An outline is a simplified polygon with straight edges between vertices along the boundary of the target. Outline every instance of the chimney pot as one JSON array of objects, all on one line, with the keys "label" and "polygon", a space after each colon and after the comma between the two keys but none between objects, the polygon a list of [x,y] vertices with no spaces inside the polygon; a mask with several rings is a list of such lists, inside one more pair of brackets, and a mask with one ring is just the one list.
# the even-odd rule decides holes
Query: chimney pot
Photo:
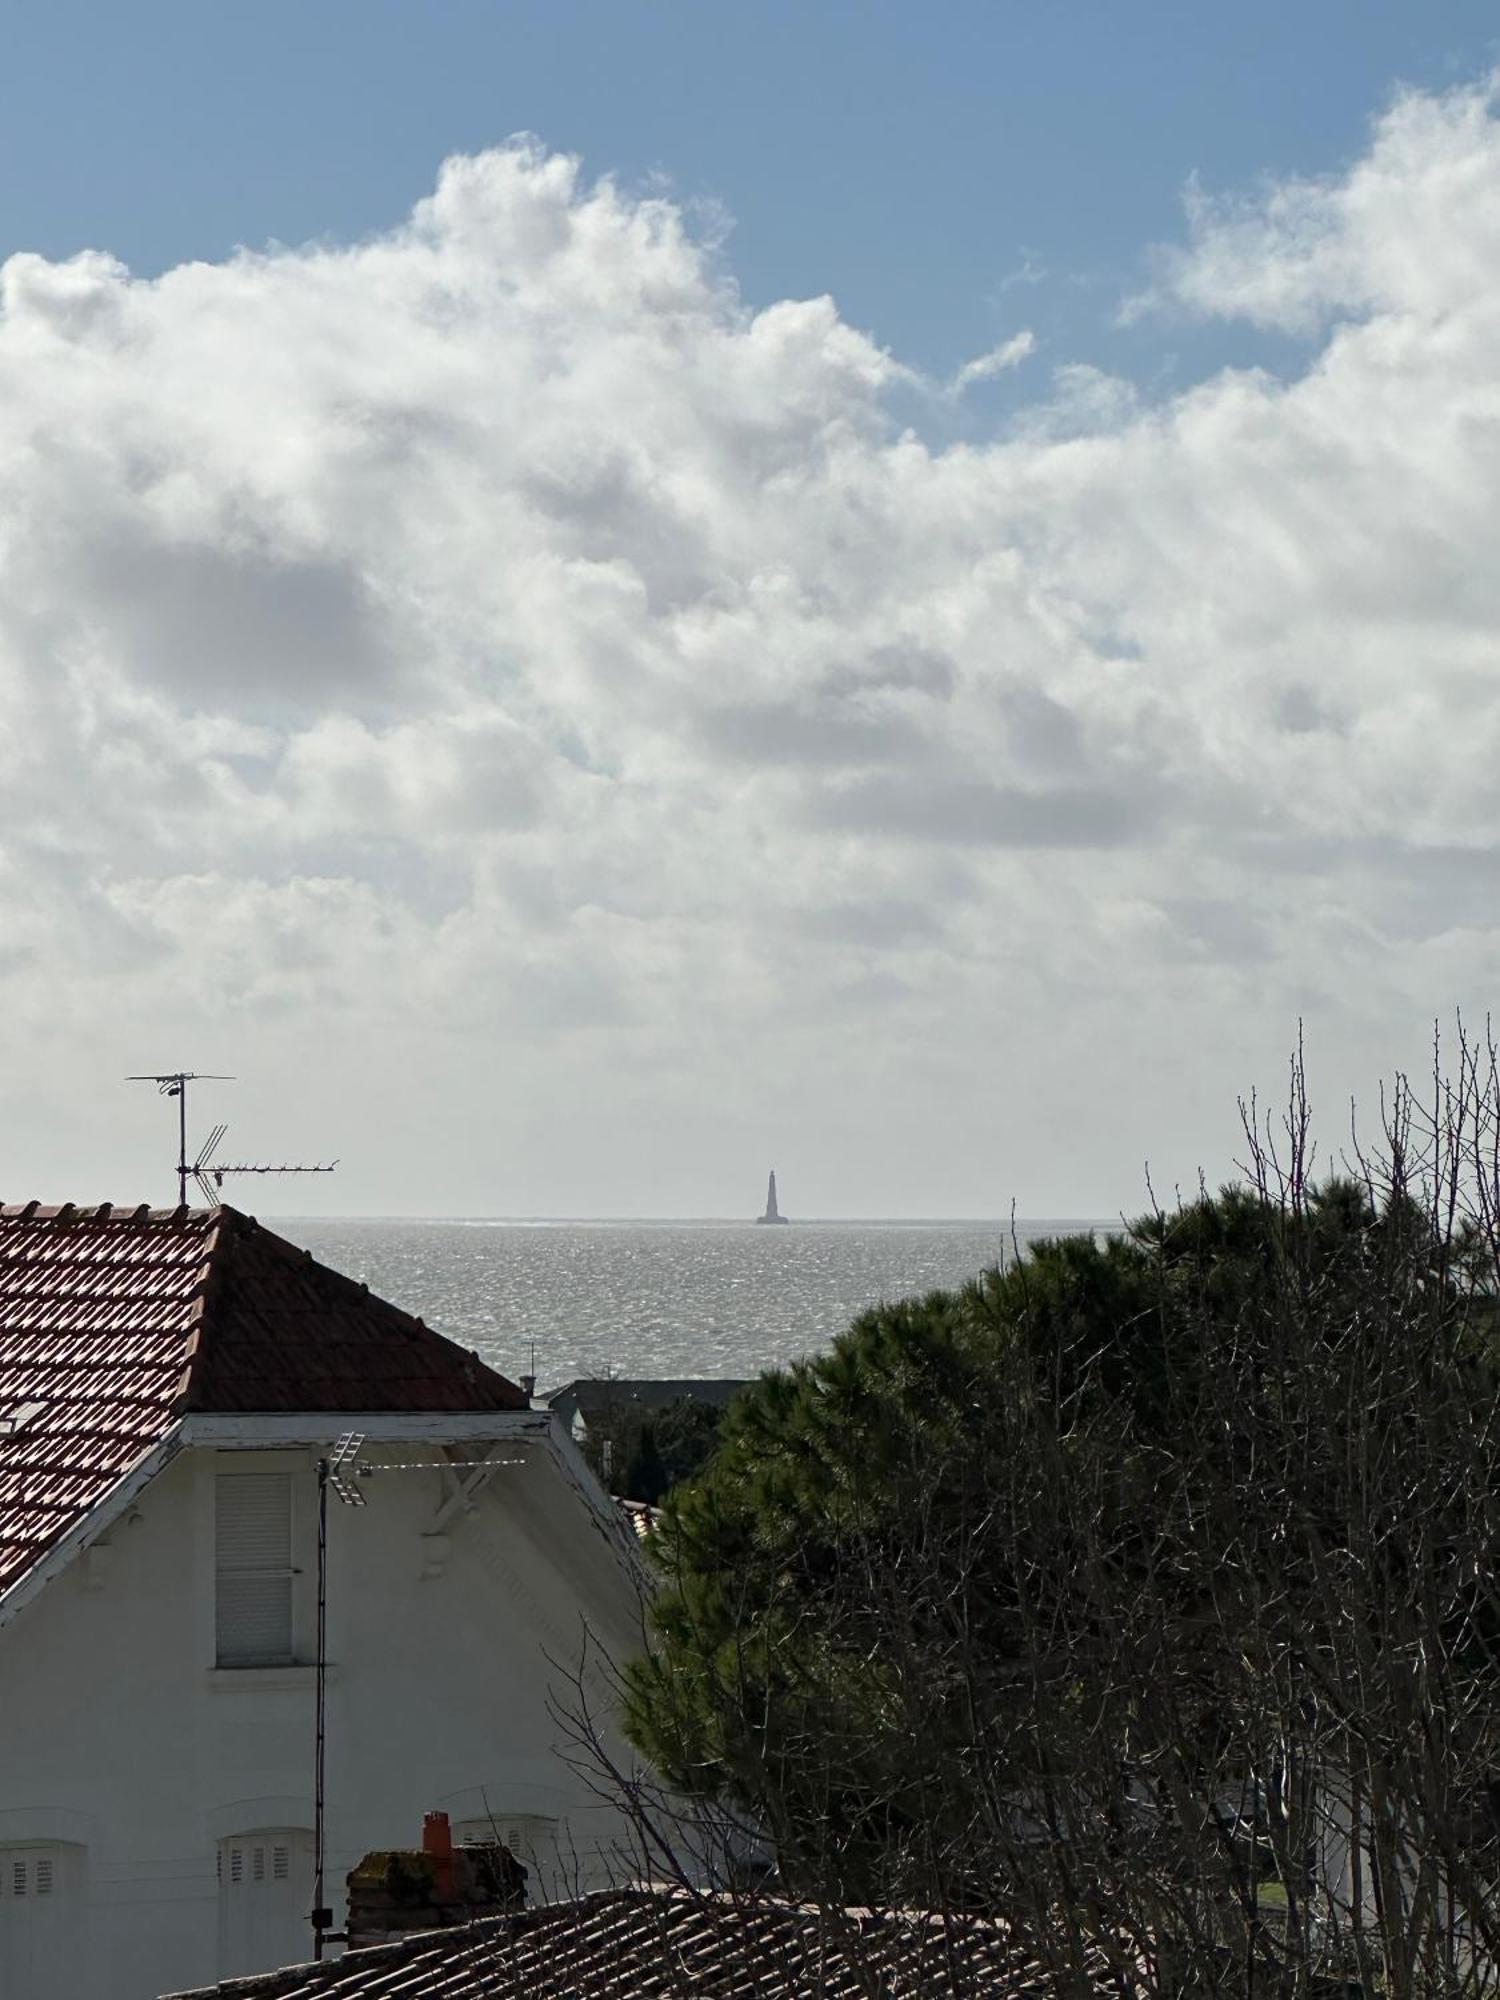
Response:
[{"label": "chimney pot", "polygon": [[385,1942],[417,1932],[517,1911],[525,1907],[527,1871],[505,1847],[486,1844],[454,1847],[448,1815],[434,1811],[425,1816],[421,1852],[377,1850],[365,1856],[348,1877],[348,1923],[344,1935],[352,1948]]},{"label": "chimney pot", "polygon": [[444,1811],[430,1811],[424,1816],[422,1850],[434,1862],[434,1886],[439,1903],[451,1903],[454,1898],[454,1854],[449,1816]]}]

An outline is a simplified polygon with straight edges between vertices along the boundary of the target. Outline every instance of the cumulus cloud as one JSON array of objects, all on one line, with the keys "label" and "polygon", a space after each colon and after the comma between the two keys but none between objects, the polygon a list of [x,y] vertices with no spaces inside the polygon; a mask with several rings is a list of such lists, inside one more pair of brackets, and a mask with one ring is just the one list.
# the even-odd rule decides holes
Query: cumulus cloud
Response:
[{"label": "cumulus cloud", "polygon": [[[1153,301],[1304,333],[1315,343],[1295,377],[1229,370],[1164,403],[1066,361],[1001,441],[932,447],[892,416],[905,369],[824,297],[749,310],[670,200],[634,197],[531,142],[452,162],[405,223],[364,244],[242,254],[140,281],[107,256],[11,258],[0,278],[0,989],[13,1048],[59,1051],[47,1119],[155,1061],[236,1067],[261,1079],[238,1118],[352,1159],[343,1200],[379,1208],[723,1210],[749,1201],[768,1155],[829,1210],[1091,1209],[1136,1200],[1141,1155],[1211,1153],[1235,1090],[1280,1058],[1300,1012],[1365,1082],[1451,1002],[1483,994],[1497,963],[1500,570],[1492,551],[1500,488],[1500,125],[1487,87],[1399,99],[1345,175],[1192,205],[1187,242],[1159,264]],[[10,1184],[43,1193],[133,1192],[146,1125],[93,1133],[93,1153],[38,1154],[36,1080],[8,1096]],[[1033,352],[1024,332],[958,372],[955,395]]]},{"label": "cumulus cloud", "polygon": [[1377,128],[1370,150],[1344,176],[1270,183],[1255,195],[1210,195],[1195,178],[1188,188],[1189,244],[1160,254],[1160,284],[1131,303],[1136,314],[1171,299],[1202,315],[1231,317],[1294,334],[1315,335],[1334,318],[1382,314],[1432,320],[1452,309],[1464,310],[1492,285],[1492,256],[1500,236],[1500,146],[1495,119],[1497,78],[1484,85],[1439,96],[1409,91],[1399,97]]}]

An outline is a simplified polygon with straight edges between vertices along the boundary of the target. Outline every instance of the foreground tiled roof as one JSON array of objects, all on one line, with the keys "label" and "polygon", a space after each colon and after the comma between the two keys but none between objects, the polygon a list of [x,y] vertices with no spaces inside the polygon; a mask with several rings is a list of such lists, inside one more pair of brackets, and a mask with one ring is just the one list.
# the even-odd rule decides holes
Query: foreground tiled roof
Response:
[{"label": "foreground tiled roof", "polygon": [[0,1595],[76,1524],[188,1412],[490,1411],[526,1407],[522,1391],[454,1344],[234,1209],[46,1208],[34,1204],[0,1208]]},{"label": "foreground tiled roof", "polygon": [[671,1890],[625,1890],[367,1948],[331,1960],[224,1983],[174,2000],[438,2000],[707,2000],[1017,2000],[1049,1991],[1034,1961],[1019,1961],[1006,1931],[996,1923],[958,1916],[946,1919],[812,1908],[762,1899],[750,1903]]}]

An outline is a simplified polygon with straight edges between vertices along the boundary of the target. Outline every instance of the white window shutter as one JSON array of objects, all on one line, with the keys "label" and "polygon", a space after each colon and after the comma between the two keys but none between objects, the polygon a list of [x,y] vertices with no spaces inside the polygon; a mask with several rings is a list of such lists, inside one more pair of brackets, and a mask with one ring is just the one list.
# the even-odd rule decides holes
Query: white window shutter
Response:
[{"label": "white window shutter", "polygon": [[216,1621],[217,1660],[220,1667],[283,1664],[293,1659],[292,1575],[292,1482],[290,1474],[235,1474],[219,1474],[216,1481]]},{"label": "white window shutter", "polygon": [[453,1830],[458,1844],[488,1844],[499,1841],[528,1872],[527,1894],[530,1901],[545,1901],[577,1891],[576,1870],[565,1827],[552,1817],[534,1814],[497,1812],[492,1815],[460,1822]]},{"label": "white window shutter", "polygon": [[86,1990],[87,1919],[83,1896],[85,1849],[69,1844],[28,1843],[0,1846],[0,1995],[47,1994],[70,1995]]},{"label": "white window shutter", "polygon": [[308,1920],[313,1884],[313,1839],[307,1829],[261,1829],[224,1838],[219,1846],[219,1957],[221,1978],[259,1972],[305,1959],[312,1945]]},{"label": "white window shutter", "polygon": [[555,1819],[539,1815],[496,1812],[492,1817],[481,1817],[460,1822],[454,1830],[454,1837],[458,1844],[504,1844],[521,1862],[530,1863],[542,1858],[556,1839],[558,1825]]}]

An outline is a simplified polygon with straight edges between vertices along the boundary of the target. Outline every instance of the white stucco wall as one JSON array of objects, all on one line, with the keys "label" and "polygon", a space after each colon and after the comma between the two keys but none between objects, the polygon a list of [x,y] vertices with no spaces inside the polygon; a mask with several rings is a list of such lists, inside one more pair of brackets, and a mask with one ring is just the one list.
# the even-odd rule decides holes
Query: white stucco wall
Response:
[{"label": "white stucco wall", "polygon": [[[142,2000],[250,1968],[221,1964],[218,1844],[232,1834],[313,1827],[315,1709],[313,1667],[216,1669],[214,1610],[214,1478],[220,1470],[289,1470],[294,1474],[297,1658],[314,1659],[316,1449],[231,1452],[195,1446],[174,1459],[108,1534],[108,1545],[78,1559],[0,1630],[0,1860],[56,1842],[68,1875],[47,1905],[0,1902],[0,1932],[29,1922],[38,1964],[26,1973],[14,1949],[3,2000]],[[419,1845],[424,1811],[446,1809],[455,1821],[522,1815],[557,1823],[567,1865],[533,1888],[556,1894],[608,1880],[626,1830],[557,1754],[562,1733],[548,1712],[548,1687],[568,1696],[548,1658],[576,1660],[585,1618],[616,1655],[637,1648],[640,1600],[627,1563],[546,1445],[511,1446],[470,1512],[459,1511],[436,1540],[429,1532],[448,1487],[437,1469],[378,1474],[361,1484],[367,1507],[330,1506],[327,1900],[342,1926],[345,1873],[366,1850]],[[297,1850],[284,1923],[265,1964],[311,1956],[305,1850]],[[435,1447],[390,1442],[365,1448],[367,1461],[436,1459]]]}]

